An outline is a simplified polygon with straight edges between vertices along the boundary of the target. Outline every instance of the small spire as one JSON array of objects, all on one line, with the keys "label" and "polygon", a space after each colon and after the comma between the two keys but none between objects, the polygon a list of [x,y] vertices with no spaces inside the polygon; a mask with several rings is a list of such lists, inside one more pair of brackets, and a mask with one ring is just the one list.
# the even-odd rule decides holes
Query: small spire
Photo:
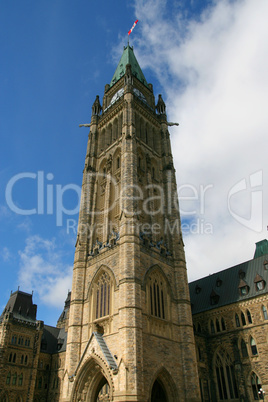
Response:
[{"label": "small spire", "polygon": [[156,111],[157,109],[158,114],[166,114],[166,106],[162,98],[162,96],[160,93],[158,97],[158,102],[156,106]]},{"label": "small spire", "polygon": [[99,95],[97,95],[92,107],[92,115],[94,115],[99,116],[101,112],[102,108],[99,100]]}]

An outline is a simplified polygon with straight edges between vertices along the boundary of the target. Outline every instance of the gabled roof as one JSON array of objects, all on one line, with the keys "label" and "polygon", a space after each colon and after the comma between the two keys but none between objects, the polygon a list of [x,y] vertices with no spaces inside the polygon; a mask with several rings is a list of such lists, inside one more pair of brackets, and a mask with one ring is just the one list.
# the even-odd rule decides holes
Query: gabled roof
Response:
[{"label": "gabled roof", "polygon": [[[268,254],[265,254],[259,257],[229,268],[211,275],[189,283],[190,295],[192,307],[192,313],[195,314],[217,308],[223,306],[255,297],[268,292],[268,271],[264,266],[264,261],[268,259]],[[211,294],[213,288],[219,297],[219,301],[215,304],[211,303]],[[255,286],[256,278],[259,278],[265,282],[264,288],[260,290]],[[244,294],[241,293],[240,288],[248,285],[248,293]],[[243,279],[240,277],[242,272],[244,275]]]},{"label": "gabled roof", "polygon": [[125,47],[124,46],[124,50],[118,65],[111,81],[110,86],[111,87],[125,74],[126,70],[126,65],[129,64],[131,65],[131,70],[133,75],[146,86],[148,87],[148,84],[142,71],[136,58],[133,49],[134,48],[129,46]]}]

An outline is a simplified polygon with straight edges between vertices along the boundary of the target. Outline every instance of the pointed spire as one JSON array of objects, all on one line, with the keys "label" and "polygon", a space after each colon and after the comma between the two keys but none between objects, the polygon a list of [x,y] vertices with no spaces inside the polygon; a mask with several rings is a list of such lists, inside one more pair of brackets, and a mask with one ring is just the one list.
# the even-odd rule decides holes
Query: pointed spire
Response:
[{"label": "pointed spire", "polygon": [[128,45],[128,46],[123,48],[125,49],[124,50],[118,65],[111,81],[110,86],[111,87],[122,77],[125,75],[126,71],[126,66],[129,64],[131,67],[132,75],[134,76],[146,86],[149,88],[149,86],[142,71],[136,58],[132,47]]},{"label": "pointed spire", "polygon": [[162,98],[162,96],[160,93],[158,97],[158,102],[156,106],[156,111],[157,109],[158,114],[166,114],[166,106]]},{"label": "pointed spire", "polygon": [[99,95],[97,95],[92,107],[92,115],[95,116],[99,116],[101,112],[102,108],[99,100]]}]

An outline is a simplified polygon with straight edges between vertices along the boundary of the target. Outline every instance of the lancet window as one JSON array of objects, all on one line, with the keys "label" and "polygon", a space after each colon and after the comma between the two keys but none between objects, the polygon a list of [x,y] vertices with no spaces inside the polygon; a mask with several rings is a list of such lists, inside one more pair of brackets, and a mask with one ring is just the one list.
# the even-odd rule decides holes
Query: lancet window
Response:
[{"label": "lancet window", "polygon": [[221,400],[233,400],[238,398],[238,392],[233,362],[231,360],[229,355],[225,351],[221,349],[216,355],[215,364],[215,368],[219,398]]},{"label": "lancet window", "polygon": [[258,376],[253,372],[251,376],[251,382],[252,390],[254,398],[254,400],[264,400],[264,394],[260,380]]},{"label": "lancet window", "polygon": [[166,284],[164,279],[159,272],[153,272],[149,277],[148,286],[150,315],[163,319],[167,319],[167,313],[166,290]]},{"label": "lancet window", "polygon": [[111,279],[109,275],[105,270],[101,275],[97,281],[96,286],[96,303],[95,318],[97,319],[106,316],[110,314],[111,306]]}]

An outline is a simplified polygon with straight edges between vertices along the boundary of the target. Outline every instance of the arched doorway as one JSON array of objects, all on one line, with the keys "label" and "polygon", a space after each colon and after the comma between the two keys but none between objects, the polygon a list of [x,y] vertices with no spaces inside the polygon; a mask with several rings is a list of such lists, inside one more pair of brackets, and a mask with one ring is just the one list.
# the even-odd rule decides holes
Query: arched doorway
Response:
[{"label": "arched doorway", "polygon": [[153,385],[152,389],[151,402],[168,402],[166,392],[163,385],[159,379],[156,379]]},{"label": "arched doorway", "polygon": [[94,402],[106,402],[111,401],[110,394],[110,388],[106,378],[103,376],[99,383],[99,384],[96,391],[96,395],[94,399]]},{"label": "arched doorway", "polygon": [[113,397],[113,383],[111,375],[108,368],[98,356],[94,356],[89,358],[81,367],[76,377],[71,398],[72,402],[105,402],[112,401]]}]

